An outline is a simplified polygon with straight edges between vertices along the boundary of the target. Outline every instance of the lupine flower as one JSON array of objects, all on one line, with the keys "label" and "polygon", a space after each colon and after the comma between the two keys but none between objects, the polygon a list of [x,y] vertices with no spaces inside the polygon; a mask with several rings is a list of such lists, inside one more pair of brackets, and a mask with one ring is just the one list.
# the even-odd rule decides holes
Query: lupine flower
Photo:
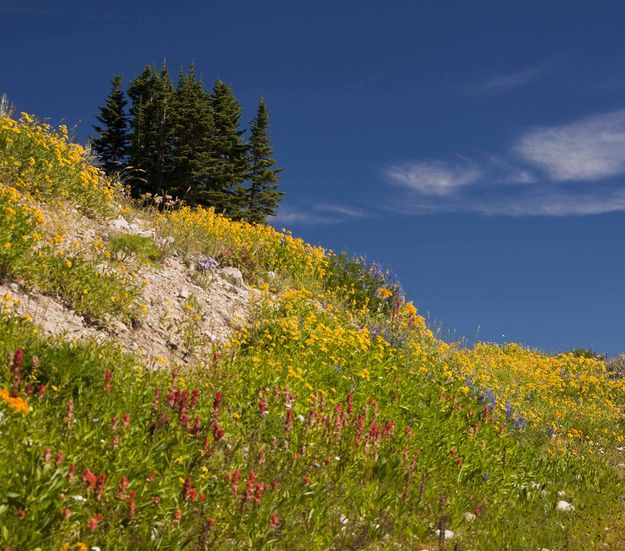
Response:
[{"label": "lupine flower", "polygon": [[215,270],[220,267],[218,263],[213,257],[207,256],[209,257],[201,257],[197,262],[197,267],[200,271],[207,272]]}]

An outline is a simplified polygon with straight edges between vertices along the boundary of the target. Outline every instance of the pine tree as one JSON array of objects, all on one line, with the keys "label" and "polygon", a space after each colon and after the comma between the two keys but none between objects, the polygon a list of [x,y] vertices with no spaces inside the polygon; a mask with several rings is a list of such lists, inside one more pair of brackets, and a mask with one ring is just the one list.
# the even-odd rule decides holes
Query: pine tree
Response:
[{"label": "pine tree", "polygon": [[171,185],[175,190],[175,194],[189,202],[193,202],[198,191],[202,186],[202,162],[203,152],[210,152],[214,128],[209,96],[201,81],[196,79],[194,65],[190,66],[188,75],[181,70],[175,96],[172,118],[172,126],[174,155],[171,176]]},{"label": "pine tree", "polygon": [[127,103],[122,90],[122,76],[117,74],[112,77],[111,91],[104,106],[100,108],[100,114],[96,117],[100,124],[92,126],[99,136],[92,140],[92,146],[99,159],[103,169],[107,174],[111,175],[119,171],[126,166],[129,142],[128,131],[128,120],[125,110]]},{"label": "pine tree", "polygon": [[274,216],[277,211],[277,207],[284,193],[278,190],[279,174],[283,169],[274,167],[276,162],[272,157],[273,151],[270,143],[269,130],[269,117],[264,99],[261,97],[258,105],[256,117],[251,123],[250,134],[250,166],[249,177],[250,185],[247,191],[246,212],[245,217],[249,222],[261,223],[265,222],[268,216]]},{"label": "pine tree", "polygon": [[174,89],[165,63],[160,72],[152,65],[146,66],[140,75],[131,82],[128,93],[132,103],[130,111],[131,116],[130,125],[132,129],[130,151],[130,160],[133,167],[142,171],[142,176],[133,181],[136,193],[149,192],[156,194],[168,191],[168,180],[171,172],[173,160],[172,141],[172,105],[174,98]]},{"label": "pine tree", "polygon": [[206,144],[207,149],[201,152],[198,158],[198,168],[196,175],[201,183],[195,192],[194,203],[212,206],[232,218],[240,218],[246,192],[243,185],[249,171],[246,145],[242,137],[244,133],[239,127],[242,110],[230,87],[221,81],[217,81],[210,96],[210,103],[214,128],[210,142]]}]

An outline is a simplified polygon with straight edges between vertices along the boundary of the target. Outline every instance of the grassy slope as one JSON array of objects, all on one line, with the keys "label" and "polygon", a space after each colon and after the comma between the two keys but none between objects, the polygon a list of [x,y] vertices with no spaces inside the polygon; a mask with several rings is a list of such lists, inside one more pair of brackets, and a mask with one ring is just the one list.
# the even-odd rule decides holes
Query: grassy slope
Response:
[{"label": "grassy slope", "polygon": [[[208,211],[181,210],[168,213],[143,210],[161,235],[175,238],[170,248],[192,260],[211,254],[223,264],[237,264],[265,293],[248,328],[238,333],[226,348],[209,350],[199,365],[163,365],[156,371],[111,345],[73,344],[41,337],[31,322],[15,315],[6,303],[0,323],[0,411],[0,543],[11,549],[78,549],[95,545],[103,549],[249,548],[306,549],[399,548],[530,549],[622,548],[625,544],[621,477],[615,465],[621,462],[623,382],[610,376],[603,362],[566,355],[551,357],[515,346],[481,345],[470,351],[438,341],[384,273],[263,227],[231,222]],[[59,297],[97,323],[133,318],[140,323],[140,291],[122,274],[113,282],[94,268],[96,263],[112,262],[106,250],[67,252],[44,228],[37,205],[60,200],[95,218],[113,216],[118,191],[91,168],[81,150],[59,134],[26,118],[18,122],[5,118],[0,121],[0,270],[6,277]],[[575,513],[557,512],[556,503],[564,498],[575,506]],[[454,531],[454,539],[445,543],[436,536],[437,529]]]}]

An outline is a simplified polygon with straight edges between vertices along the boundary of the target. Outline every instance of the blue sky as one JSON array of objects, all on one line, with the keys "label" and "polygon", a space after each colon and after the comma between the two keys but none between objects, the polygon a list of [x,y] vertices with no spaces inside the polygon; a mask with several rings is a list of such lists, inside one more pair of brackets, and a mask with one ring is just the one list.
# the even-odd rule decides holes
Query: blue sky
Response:
[{"label": "blue sky", "polygon": [[520,342],[554,352],[584,345],[609,354],[625,350],[625,254],[625,6],[624,2],[543,2],[343,1],[339,2],[163,1],[104,2],[0,0],[0,86],[21,109],[78,127],[76,136],[85,139],[115,71],[131,79],[147,63],[166,59],[173,73],[193,60],[208,85],[218,78],[230,83],[241,100],[249,122],[260,94],[266,98],[270,111],[275,153],[284,169],[282,185],[287,194],[276,225],[329,248],[362,253],[395,269],[410,297],[432,321],[442,323],[444,337]]}]

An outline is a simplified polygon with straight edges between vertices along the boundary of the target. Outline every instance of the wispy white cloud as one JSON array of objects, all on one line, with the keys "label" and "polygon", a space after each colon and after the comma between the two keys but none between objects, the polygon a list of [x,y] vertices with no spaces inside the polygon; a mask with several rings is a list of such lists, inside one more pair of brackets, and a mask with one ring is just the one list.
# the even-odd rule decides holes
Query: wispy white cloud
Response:
[{"label": "wispy white cloud", "polygon": [[615,177],[625,177],[625,110],[582,118],[570,124],[525,130],[514,142],[512,146],[497,154],[482,153],[473,160],[464,158],[461,164],[453,164],[440,161],[417,161],[394,166],[384,171],[388,183],[402,186],[407,192],[396,197],[390,208],[397,212],[420,214],[443,212],[472,212],[487,215],[522,216],[581,216],[625,211],[625,185]]},{"label": "wispy white cloud", "polygon": [[470,185],[477,181],[481,174],[480,169],[472,163],[466,161],[461,165],[456,165],[439,161],[414,161],[390,166],[383,172],[389,180],[414,192],[425,195],[444,197],[452,195],[461,187]]},{"label": "wispy white cloud", "polygon": [[515,190],[511,193],[498,194],[496,191],[454,198],[452,201],[428,198],[424,200],[413,197],[404,198],[390,206],[389,210],[404,214],[424,215],[442,213],[464,212],[480,214],[488,216],[500,216],[521,217],[528,216],[553,217],[584,216],[620,212],[625,212],[625,190],[593,189],[571,193],[571,189],[553,189],[553,186],[540,186]]},{"label": "wispy white cloud", "polygon": [[340,218],[353,219],[358,219],[367,216],[367,212],[357,207],[345,205],[324,203],[314,204],[312,208],[316,212],[322,212],[335,215]]},{"label": "wispy white cloud", "polygon": [[473,201],[468,204],[469,210],[487,215],[522,216],[552,216],[557,217],[594,215],[625,211],[625,190],[589,190],[572,193],[566,190],[551,190],[542,188],[527,194],[522,193],[503,198],[492,197],[479,201]]},{"label": "wispy white cloud", "polygon": [[604,179],[625,173],[625,110],[588,117],[566,125],[531,130],[521,137],[512,149],[524,161],[542,169],[552,181],[562,182],[567,181],[594,181]]},{"label": "wispy white cloud", "polygon": [[482,91],[491,92],[506,91],[516,89],[530,84],[538,80],[547,74],[550,64],[542,64],[536,66],[513,72],[492,76],[478,85],[478,90]]},{"label": "wispy white cloud", "polygon": [[369,213],[357,207],[345,205],[325,203],[312,204],[309,208],[304,208],[292,205],[285,205],[281,207],[277,216],[271,218],[270,221],[273,225],[329,225],[363,218],[369,215]]}]

